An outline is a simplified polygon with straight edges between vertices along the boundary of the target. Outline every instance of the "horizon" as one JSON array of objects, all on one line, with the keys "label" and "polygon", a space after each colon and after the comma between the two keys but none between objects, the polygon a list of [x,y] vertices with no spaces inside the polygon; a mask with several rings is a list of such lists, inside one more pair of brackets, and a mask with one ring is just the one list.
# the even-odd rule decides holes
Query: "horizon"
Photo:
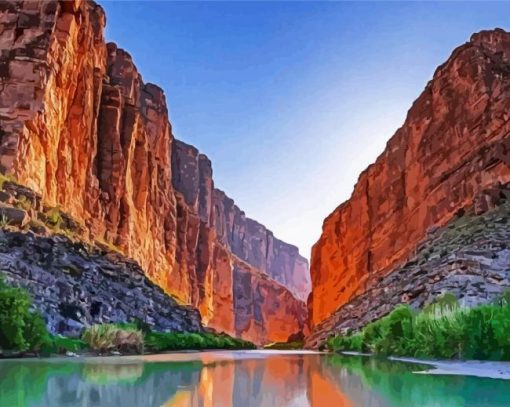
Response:
[{"label": "horizon", "polygon": [[[247,216],[262,224],[278,238],[299,248],[301,255],[310,260],[311,248],[321,235],[323,220],[350,197],[358,177],[384,150],[386,143],[402,124],[413,102],[421,93],[439,65],[446,61],[454,49],[468,41],[472,33],[498,27],[507,28],[509,4],[493,2],[490,11],[486,3],[263,3],[186,3],[152,3],[150,10],[138,2],[100,1],[107,14],[106,38],[130,53],[144,80],[159,85],[165,91],[174,137],[195,147],[212,161],[215,187],[225,192]],[[130,30],[142,12],[153,24],[141,33]],[[163,33],[167,41],[156,41]],[[308,165],[309,157],[318,158]],[[362,28],[368,24],[368,33]]]}]

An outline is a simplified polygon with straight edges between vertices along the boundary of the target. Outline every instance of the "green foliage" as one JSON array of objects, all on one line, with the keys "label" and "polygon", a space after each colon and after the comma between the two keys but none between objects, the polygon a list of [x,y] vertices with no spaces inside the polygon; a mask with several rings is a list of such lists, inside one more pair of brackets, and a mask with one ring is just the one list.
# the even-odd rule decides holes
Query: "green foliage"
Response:
[{"label": "green foliage", "polygon": [[0,278],[0,348],[12,351],[38,350],[50,339],[43,319],[38,313],[30,311],[31,301],[27,292],[24,289],[7,286]]},{"label": "green foliage", "polygon": [[199,333],[156,332],[150,332],[145,335],[145,345],[150,349],[154,351],[187,350],[191,349],[195,350],[212,349],[255,349],[255,346],[250,342],[231,337],[225,334]]},{"label": "green foliage", "polygon": [[337,351],[369,351],[376,354],[430,358],[453,359],[510,360],[510,304],[501,301],[496,304],[482,305],[470,309],[459,307],[456,300],[443,296],[440,300],[429,306],[421,312],[416,313],[407,306],[398,306],[388,315],[367,325],[362,331],[354,335],[336,336],[329,339],[327,343],[328,348]]},{"label": "green foliage", "polygon": [[356,334],[345,336],[340,335],[333,337],[328,340],[328,347],[332,349],[359,352],[363,352],[367,350],[364,347],[364,342],[362,333],[356,333]]},{"label": "green foliage", "polygon": [[74,338],[69,338],[61,335],[57,335],[51,337],[49,341],[40,349],[44,355],[57,354],[63,354],[69,352],[77,353],[87,348],[87,344],[80,339]]}]

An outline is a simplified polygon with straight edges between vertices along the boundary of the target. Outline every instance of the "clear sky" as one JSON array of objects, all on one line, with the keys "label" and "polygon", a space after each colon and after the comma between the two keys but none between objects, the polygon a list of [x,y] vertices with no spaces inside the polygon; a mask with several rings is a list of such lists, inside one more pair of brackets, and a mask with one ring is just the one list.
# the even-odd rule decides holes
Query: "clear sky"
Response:
[{"label": "clear sky", "polygon": [[323,219],[337,206],[349,197],[360,172],[382,152],[386,142],[404,120],[407,111],[432,75],[435,67],[445,61],[455,47],[467,41],[473,32],[496,27],[510,29],[510,3],[475,2],[413,2],[349,2],[329,3],[307,2],[202,2],[120,2],[102,0],[107,16],[107,38],[130,52],[145,81],[155,82],[165,90],[175,137],[196,146],[212,160],[216,187],[227,192],[247,215],[264,224],[283,240],[297,245],[304,256],[309,258],[311,247],[320,236]]}]

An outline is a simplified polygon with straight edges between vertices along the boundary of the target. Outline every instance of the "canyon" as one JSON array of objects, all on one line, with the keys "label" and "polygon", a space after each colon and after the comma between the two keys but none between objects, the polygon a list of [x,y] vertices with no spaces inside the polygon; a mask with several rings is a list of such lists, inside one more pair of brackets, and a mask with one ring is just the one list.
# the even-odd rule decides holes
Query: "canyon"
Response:
[{"label": "canyon", "polygon": [[263,225],[249,217],[214,183],[212,161],[195,147],[173,137],[164,90],[154,84],[144,82],[130,54],[104,38],[106,19],[103,9],[91,0],[55,1],[0,2],[0,220],[5,224],[0,236],[0,270],[9,283],[26,287],[53,333],[76,334],[88,324],[139,318],[157,329],[199,332],[207,328],[247,339],[260,345],[304,338],[306,347],[318,349],[331,334],[354,330],[386,314],[400,302],[420,308],[448,291],[468,306],[491,301],[510,286],[510,252],[508,248],[510,206],[510,34],[500,29],[476,33],[438,68],[377,161],[362,172],[351,196],[325,219],[321,237],[312,250],[311,267],[296,247],[279,239]]},{"label": "canyon", "polygon": [[490,301],[510,286],[510,252],[508,248],[510,209],[508,205],[510,192],[510,34],[500,29],[475,33],[468,42],[454,50],[449,59],[435,71],[433,77],[408,112],[405,122],[388,142],[384,151],[360,176],[351,197],[325,219],[321,237],[313,247],[311,260],[312,292],[308,302],[311,332],[306,341],[306,347],[319,348],[330,335],[355,330],[388,313],[396,304],[406,303],[419,308],[445,292],[453,293],[466,306]]},{"label": "canyon", "polygon": [[[169,120],[165,94],[157,85],[144,83],[129,53],[104,39],[105,16],[102,8],[92,1],[21,1],[0,3],[0,171],[14,189],[24,186],[29,192],[7,194],[2,200],[3,216],[14,211],[5,208],[8,202],[29,203],[23,210],[21,225],[36,234],[31,246],[66,248],[66,244],[44,240],[48,231],[33,223],[53,210],[72,220],[74,238],[119,252],[124,262],[131,258],[140,266],[132,276],[140,272],[172,298],[172,306],[183,304],[198,310],[205,326],[261,344],[289,339],[307,333],[307,308],[305,302],[311,287],[307,261],[295,247],[278,239],[264,226],[246,216],[225,193],[215,187],[210,160],[195,148],[174,138]],[[12,269],[12,256],[0,256],[0,269],[9,274],[9,280],[24,286],[32,274],[26,261],[26,252],[22,252],[22,274]],[[5,244],[23,247],[16,236],[5,235]],[[84,301],[82,314],[90,314],[90,302]],[[58,289],[51,293],[55,298],[67,298]],[[101,261],[96,258],[94,268],[100,267]]]}]

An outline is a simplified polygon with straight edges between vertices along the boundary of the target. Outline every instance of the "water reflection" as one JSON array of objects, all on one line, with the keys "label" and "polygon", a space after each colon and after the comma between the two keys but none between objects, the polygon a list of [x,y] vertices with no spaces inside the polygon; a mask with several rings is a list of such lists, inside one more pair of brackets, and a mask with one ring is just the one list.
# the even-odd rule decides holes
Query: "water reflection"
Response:
[{"label": "water reflection", "polygon": [[280,354],[257,352],[210,352],[197,354],[163,355],[135,358],[33,361],[0,361],[0,406],[38,407],[43,406],[67,407],[76,406],[132,406],[203,407],[233,406],[324,407],[331,406],[360,407],[463,406],[509,406],[510,382],[504,381],[463,377],[429,376],[412,374],[421,367],[407,364],[365,358],[310,354]]}]

